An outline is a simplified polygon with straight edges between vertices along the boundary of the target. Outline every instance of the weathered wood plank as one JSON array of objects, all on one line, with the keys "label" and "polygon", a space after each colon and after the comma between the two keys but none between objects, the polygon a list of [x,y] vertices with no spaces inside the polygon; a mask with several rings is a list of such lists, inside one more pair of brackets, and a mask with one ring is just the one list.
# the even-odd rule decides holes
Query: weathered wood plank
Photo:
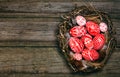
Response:
[{"label": "weathered wood plank", "polygon": [[[33,19],[33,20],[32,22],[32,18],[31,20],[23,21],[1,21],[0,24],[0,46],[57,46],[57,42],[56,33],[58,29],[58,25],[60,22],[51,22],[53,21],[48,22],[47,22],[40,20],[42,22],[39,22]],[[119,20],[113,19],[113,24],[116,28],[117,36],[117,46],[120,46],[120,35],[119,37],[120,32],[119,34],[120,29],[119,24]],[[47,20],[49,21],[49,19]],[[60,19],[58,20],[60,21]]]},{"label": "weathered wood plank", "polygon": [[[39,13],[62,13],[71,11],[74,7],[76,3],[79,7],[80,6],[85,4],[82,2],[38,2],[34,1],[28,2],[20,1],[22,2],[17,2],[11,1],[13,2],[0,2],[0,12],[29,12],[30,14],[30,12],[34,13],[32,12]],[[120,12],[120,8],[118,8],[120,4],[120,2],[93,2],[95,1],[91,2],[92,5],[96,7],[96,8],[100,10],[105,11],[111,14],[111,13],[114,14],[119,14]]]},{"label": "weathered wood plank", "polygon": [[[63,57],[59,52],[59,49],[55,47],[51,48],[32,48],[27,47],[23,48],[0,48],[0,73],[73,73],[66,64],[66,63]],[[120,49],[118,48],[117,48],[112,55],[106,66],[104,68],[102,72],[99,72],[99,74],[111,74],[109,73],[115,74],[119,74],[120,72],[120,58],[119,60],[120,56],[119,57],[120,53]]]},{"label": "weathered wood plank", "polygon": [[[5,21],[7,22],[0,22],[0,37],[1,35],[0,39],[1,41],[4,40],[2,41],[7,40],[18,40],[23,41],[21,40],[26,41],[55,41],[56,39],[56,32],[58,29],[58,24],[61,22],[28,22],[30,21],[24,22],[25,21],[19,22],[11,22]],[[119,20],[113,20],[113,23],[116,28],[117,32],[118,36],[119,34],[120,29],[119,26]]]},{"label": "weathered wood plank", "polygon": [[59,22],[0,22],[0,40],[18,40],[33,41],[52,41],[56,39],[55,35],[55,31],[57,27],[58,23]]},{"label": "weathered wood plank", "polygon": [[[83,0],[75,0],[77,1],[69,0],[20,0],[22,1],[16,0],[0,0],[0,51],[0,77],[11,77],[16,76],[21,77],[32,77],[36,76],[45,77],[45,76],[58,77],[64,76],[65,77],[81,77],[104,77],[108,76],[112,77],[114,76],[119,77],[120,73],[120,61],[119,57],[120,53],[120,49],[118,47],[117,49],[113,54],[107,64],[104,68],[103,71],[96,73],[87,75],[85,74],[71,74],[73,73],[66,64],[64,58],[62,58],[62,56],[59,52],[60,48],[57,48],[56,35],[57,26],[61,20],[60,19],[59,17],[64,14],[72,10],[76,3],[79,6],[83,5]],[[113,0],[115,1],[109,0],[97,0],[93,1],[89,0],[88,2],[92,2],[90,3],[95,6],[99,10],[108,12],[111,16],[113,20],[113,23],[116,28],[117,34],[117,46],[120,47],[120,41],[119,30],[120,32],[119,22],[120,16],[119,18],[120,12],[120,1],[118,0]],[[22,74],[9,74],[11,73],[22,73]],[[28,73],[30,74],[25,74],[23,75],[23,73]],[[4,73],[10,73],[8,74],[2,74]],[[39,74],[34,74],[36,73],[41,73]]]},{"label": "weathered wood plank", "polygon": [[2,73],[6,72],[5,73],[15,72],[30,73],[45,73],[43,72],[56,73],[62,72],[65,73],[70,72],[68,68],[64,62],[64,61],[59,54],[57,48],[31,48],[27,47],[29,48],[0,48],[0,72]]},{"label": "weathered wood plank", "polygon": [[16,73],[18,74],[14,73],[12,74],[0,74],[1,77],[119,77],[119,74],[107,74],[101,73],[87,74],[63,74],[59,73],[55,74],[25,74],[21,73],[23,74],[19,73],[20,74]]},{"label": "weathered wood plank", "polygon": [[3,18],[3,19],[8,18],[12,18],[10,19],[15,18],[29,18],[27,19],[32,18],[58,18],[63,15],[65,14],[63,13],[55,13],[51,14],[43,13],[1,13],[0,11],[0,19]]},{"label": "weathered wood plank", "polygon": [[35,48],[44,47],[57,47],[58,44],[57,41],[16,41],[12,40],[14,41],[0,41],[0,47],[14,47],[12,48],[19,47],[37,47]]},{"label": "weathered wood plank", "polygon": [[[32,1],[37,2],[79,2],[84,1],[86,0],[21,0],[23,3],[23,1],[26,2],[34,2]],[[114,0],[87,0],[86,1],[89,2],[93,1],[96,2],[102,2],[100,1],[105,2],[107,2],[105,1],[110,2]],[[18,0],[0,0],[2,2],[21,2]],[[113,1],[115,2],[119,2],[119,0],[115,0]]]}]

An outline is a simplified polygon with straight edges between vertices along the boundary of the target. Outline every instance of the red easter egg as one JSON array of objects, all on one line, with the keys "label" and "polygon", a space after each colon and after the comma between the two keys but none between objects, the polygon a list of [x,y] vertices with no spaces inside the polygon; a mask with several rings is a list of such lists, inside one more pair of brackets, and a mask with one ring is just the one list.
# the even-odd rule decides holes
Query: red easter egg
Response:
[{"label": "red easter egg", "polygon": [[76,19],[77,24],[80,26],[82,26],[86,24],[86,19],[82,16],[77,16]]},{"label": "red easter egg", "polygon": [[71,37],[69,40],[69,45],[72,51],[75,52],[79,53],[82,52],[82,51],[84,47],[84,46],[83,42],[79,39],[75,37]]},{"label": "red easter egg", "polygon": [[99,58],[99,54],[96,50],[92,49],[91,50],[87,49],[84,49],[82,53],[83,58],[88,61],[94,61],[98,59]]},{"label": "red easter egg", "polygon": [[77,53],[73,54],[73,57],[74,59],[79,61],[82,60],[82,55],[80,53]]},{"label": "red easter egg", "polygon": [[92,37],[88,34],[83,36],[81,37],[83,38],[81,38],[86,48],[91,49],[93,48],[93,42]]},{"label": "red easter egg", "polygon": [[74,26],[74,27],[70,29],[70,35],[74,37],[80,37],[86,34],[87,32],[85,28],[86,27],[80,26]]},{"label": "red easter egg", "polygon": [[103,34],[100,34],[96,35],[93,39],[94,49],[98,50],[102,48],[104,46],[105,42],[105,36]]},{"label": "red easter egg", "polygon": [[99,25],[92,21],[88,21],[86,24],[87,31],[92,35],[94,36],[100,33]]}]

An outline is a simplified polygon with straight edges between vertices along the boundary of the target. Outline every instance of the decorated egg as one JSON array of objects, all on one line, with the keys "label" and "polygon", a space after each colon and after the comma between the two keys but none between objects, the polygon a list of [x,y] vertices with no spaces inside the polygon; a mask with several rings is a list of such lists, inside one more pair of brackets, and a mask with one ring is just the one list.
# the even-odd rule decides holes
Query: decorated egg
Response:
[{"label": "decorated egg", "polygon": [[84,47],[84,46],[83,42],[79,39],[75,37],[71,37],[69,40],[69,45],[72,51],[75,52],[79,53],[82,52],[82,51]]},{"label": "decorated egg", "polygon": [[84,26],[86,23],[86,19],[82,16],[78,15],[80,16],[76,16],[76,21],[79,26]]},{"label": "decorated egg", "polygon": [[104,46],[105,42],[105,36],[103,34],[100,34],[96,35],[93,39],[94,49],[98,50],[102,48]]},{"label": "decorated egg", "polygon": [[85,36],[87,35],[83,36],[81,37],[83,38],[81,38],[86,48],[91,49],[93,48],[93,41],[91,37],[89,36]]},{"label": "decorated egg", "polygon": [[98,59],[99,59],[99,54],[96,50],[92,49],[91,50],[89,49],[84,49],[82,53],[83,58],[88,61],[94,61]]},{"label": "decorated egg", "polygon": [[79,61],[82,60],[82,55],[80,53],[77,53],[73,54],[73,57],[74,59]]},{"label": "decorated egg", "polygon": [[80,37],[86,34],[87,32],[85,28],[86,27],[80,26],[74,26],[74,27],[70,29],[70,35],[74,37]]},{"label": "decorated egg", "polygon": [[87,32],[88,30],[89,34],[93,35],[94,36],[100,33],[100,30],[99,25],[92,21],[88,21],[86,24]]},{"label": "decorated egg", "polygon": [[103,22],[102,22],[99,24],[100,28],[101,33],[102,32],[106,32],[108,28],[107,29],[107,24]]}]

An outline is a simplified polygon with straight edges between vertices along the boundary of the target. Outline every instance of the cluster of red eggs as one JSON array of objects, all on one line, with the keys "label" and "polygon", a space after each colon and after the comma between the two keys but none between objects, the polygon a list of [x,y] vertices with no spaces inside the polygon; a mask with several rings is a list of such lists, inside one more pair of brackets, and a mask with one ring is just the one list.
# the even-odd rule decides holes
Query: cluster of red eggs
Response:
[{"label": "cluster of red eggs", "polygon": [[99,53],[98,51],[103,47],[105,43],[105,39],[106,39],[104,35],[104,32],[108,31],[107,30],[107,24],[103,22],[99,23],[99,24],[93,21],[88,21],[82,16],[76,16],[75,21],[76,19],[77,25],[78,26],[75,26],[70,29],[69,33],[71,36],[69,40],[69,45],[73,53],[74,51],[74,54],[72,55],[74,59],[79,60],[86,59],[84,60],[90,61],[94,61],[98,59],[99,59]]}]

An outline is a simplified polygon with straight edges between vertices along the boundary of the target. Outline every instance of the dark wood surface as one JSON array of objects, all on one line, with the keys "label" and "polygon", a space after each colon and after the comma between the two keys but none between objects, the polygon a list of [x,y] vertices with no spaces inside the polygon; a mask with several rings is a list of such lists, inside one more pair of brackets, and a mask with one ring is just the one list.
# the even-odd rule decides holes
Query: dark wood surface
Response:
[{"label": "dark wood surface", "polygon": [[58,29],[58,25],[61,21],[61,20],[60,16],[65,14],[70,11],[74,8],[77,3],[78,7],[82,5],[86,5],[86,4],[85,0],[75,0],[77,1],[71,0],[0,0],[0,77],[12,77],[16,76],[21,77],[31,77],[38,76],[45,77],[43,76],[60,77],[80,77],[78,76],[85,77],[103,77],[110,76],[110,77],[114,76],[119,77],[120,73],[120,44],[120,25],[119,27],[120,19],[120,1],[118,0],[86,0],[88,1],[87,5],[89,3],[101,11],[103,11],[109,13],[113,22],[114,27],[115,26],[117,34],[116,36],[117,38],[117,42],[116,49],[109,60],[106,65],[103,69],[102,71],[90,74],[73,74],[73,73],[66,63],[63,56],[59,53],[60,49],[58,47],[56,36],[56,32]]}]

